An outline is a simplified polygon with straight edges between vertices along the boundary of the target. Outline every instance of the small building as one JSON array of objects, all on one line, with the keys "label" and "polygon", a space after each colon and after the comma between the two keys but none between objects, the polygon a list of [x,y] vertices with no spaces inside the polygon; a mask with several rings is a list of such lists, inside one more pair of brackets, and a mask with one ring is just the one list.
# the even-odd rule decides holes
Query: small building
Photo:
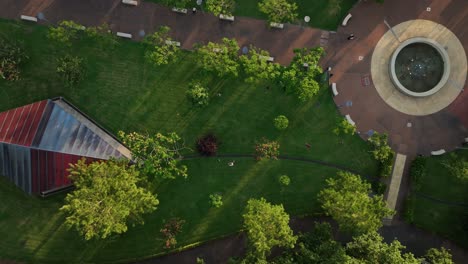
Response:
[{"label": "small building", "polygon": [[68,167],[83,158],[89,163],[100,160],[106,160],[112,157],[117,158],[131,158],[130,151],[113,135],[101,127],[71,104],[62,98],[41,101],[0,113],[0,174],[6,177],[24,191],[31,194],[47,195],[71,187],[72,183],[68,177]]}]

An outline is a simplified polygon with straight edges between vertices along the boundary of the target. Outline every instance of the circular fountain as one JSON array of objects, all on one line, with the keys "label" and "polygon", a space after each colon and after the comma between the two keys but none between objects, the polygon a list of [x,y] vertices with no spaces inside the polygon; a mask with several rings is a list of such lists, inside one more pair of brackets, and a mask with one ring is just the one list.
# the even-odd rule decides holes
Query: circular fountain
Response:
[{"label": "circular fountain", "polygon": [[407,95],[415,97],[424,97],[432,95],[439,91],[446,83],[449,77],[450,69],[449,57],[446,50],[437,42],[428,38],[416,37],[408,39],[400,44],[393,53],[391,58],[389,67],[390,71],[390,78],[395,86],[402,92]]}]

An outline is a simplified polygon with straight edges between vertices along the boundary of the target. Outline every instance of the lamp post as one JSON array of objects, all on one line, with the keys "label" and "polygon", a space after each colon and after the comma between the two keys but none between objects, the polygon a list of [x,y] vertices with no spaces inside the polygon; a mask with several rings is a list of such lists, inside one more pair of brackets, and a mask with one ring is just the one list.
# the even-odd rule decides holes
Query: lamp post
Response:
[{"label": "lamp post", "polygon": [[309,16],[305,16],[304,19],[305,23],[308,24],[306,23],[310,22],[310,17]]}]

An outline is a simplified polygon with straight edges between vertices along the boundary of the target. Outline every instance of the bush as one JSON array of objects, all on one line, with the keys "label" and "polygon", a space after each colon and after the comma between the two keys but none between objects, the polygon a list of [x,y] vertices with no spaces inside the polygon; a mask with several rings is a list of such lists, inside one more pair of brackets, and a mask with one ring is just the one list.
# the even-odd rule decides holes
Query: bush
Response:
[{"label": "bush", "polygon": [[10,81],[18,80],[20,76],[20,72],[19,67],[22,62],[28,58],[24,51],[22,43],[9,41],[5,39],[0,39],[0,78]]},{"label": "bush", "polygon": [[379,195],[383,195],[385,192],[387,188],[387,185],[385,183],[377,181],[373,182],[372,183],[372,188],[375,193],[375,194]]},{"label": "bush", "polygon": [[223,204],[222,200],[222,196],[219,194],[211,194],[209,195],[210,201],[210,205],[213,207],[218,208],[222,206]]},{"label": "bush", "polygon": [[265,139],[263,139],[258,143],[256,144],[255,148],[255,152],[254,156],[256,160],[269,159],[277,159],[279,155],[279,148],[280,146],[278,142],[274,141],[269,141]]},{"label": "bush", "polygon": [[376,132],[368,139],[374,150],[373,149],[372,153],[375,159],[381,163],[379,167],[380,171],[380,176],[386,177],[390,176],[392,170],[393,164],[393,160],[395,153],[388,144],[388,136],[385,134],[380,134]]},{"label": "bush", "polygon": [[279,130],[284,130],[288,127],[289,123],[289,121],[287,117],[283,115],[278,115],[274,120],[274,126]]},{"label": "bush", "polygon": [[64,20],[59,23],[58,26],[49,28],[48,37],[50,39],[56,41],[65,45],[69,46],[71,45],[73,40],[78,39],[80,31],[84,31],[85,27],[73,21],[69,20]]},{"label": "bush", "polygon": [[71,87],[79,83],[83,79],[84,75],[83,59],[69,55],[65,55],[64,57],[58,59],[57,72],[67,85]]},{"label": "bush", "polygon": [[332,132],[338,136],[341,133],[354,135],[356,131],[356,126],[349,123],[345,118],[341,118],[337,123],[338,126]]},{"label": "bush", "polygon": [[192,104],[196,106],[201,107],[205,106],[209,104],[209,94],[208,90],[197,83],[193,83],[195,84],[190,84],[189,90],[187,91],[187,95],[188,99],[192,102]]},{"label": "bush", "polygon": [[218,148],[218,141],[216,137],[212,134],[208,134],[197,140],[197,149],[199,153],[205,156],[211,156],[216,155]]},{"label": "bush", "polygon": [[166,239],[165,248],[168,249],[175,247],[177,243],[177,241],[175,237],[177,234],[181,232],[182,227],[186,220],[182,220],[178,218],[171,218],[164,226],[164,228],[160,230],[160,231]]},{"label": "bush", "polygon": [[411,164],[410,169],[410,177],[412,188],[413,190],[418,191],[421,187],[421,183],[426,174],[426,159],[423,157],[416,157]]},{"label": "bush", "polygon": [[278,180],[279,180],[279,183],[283,186],[288,186],[290,183],[290,178],[286,175],[281,175]]}]

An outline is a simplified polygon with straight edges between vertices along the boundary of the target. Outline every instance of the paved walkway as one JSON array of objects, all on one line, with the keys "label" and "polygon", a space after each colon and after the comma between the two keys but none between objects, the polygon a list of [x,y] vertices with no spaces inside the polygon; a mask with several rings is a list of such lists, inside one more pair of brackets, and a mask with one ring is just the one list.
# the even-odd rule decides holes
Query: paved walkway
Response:
[{"label": "paved walkway", "polygon": [[167,25],[172,29],[171,34],[174,40],[180,41],[184,49],[191,49],[195,43],[205,43],[209,41],[219,41],[222,37],[236,38],[241,46],[253,44],[258,47],[269,51],[276,61],[287,65],[293,57],[293,48],[314,47],[321,44],[326,45],[329,32],[311,28],[304,28],[294,25],[285,25],[284,30],[268,28],[266,21],[248,18],[237,17],[235,22],[222,21],[208,13],[198,12],[194,14],[190,13],[186,15],[172,12],[169,8],[145,1],[140,1],[140,5],[136,7],[124,5],[120,0],[1,0],[0,5],[0,17],[15,19],[19,19],[20,15],[37,16],[41,13],[47,20],[40,20],[41,24],[55,23],[62,20],[72,20],[87,26],[99,25],[105,22],[109,24],[113,32],[119,31],[132,34],[137,40],[141,39],[140,32],[143,31],[147,34],[153,32],[162,25]]}]

